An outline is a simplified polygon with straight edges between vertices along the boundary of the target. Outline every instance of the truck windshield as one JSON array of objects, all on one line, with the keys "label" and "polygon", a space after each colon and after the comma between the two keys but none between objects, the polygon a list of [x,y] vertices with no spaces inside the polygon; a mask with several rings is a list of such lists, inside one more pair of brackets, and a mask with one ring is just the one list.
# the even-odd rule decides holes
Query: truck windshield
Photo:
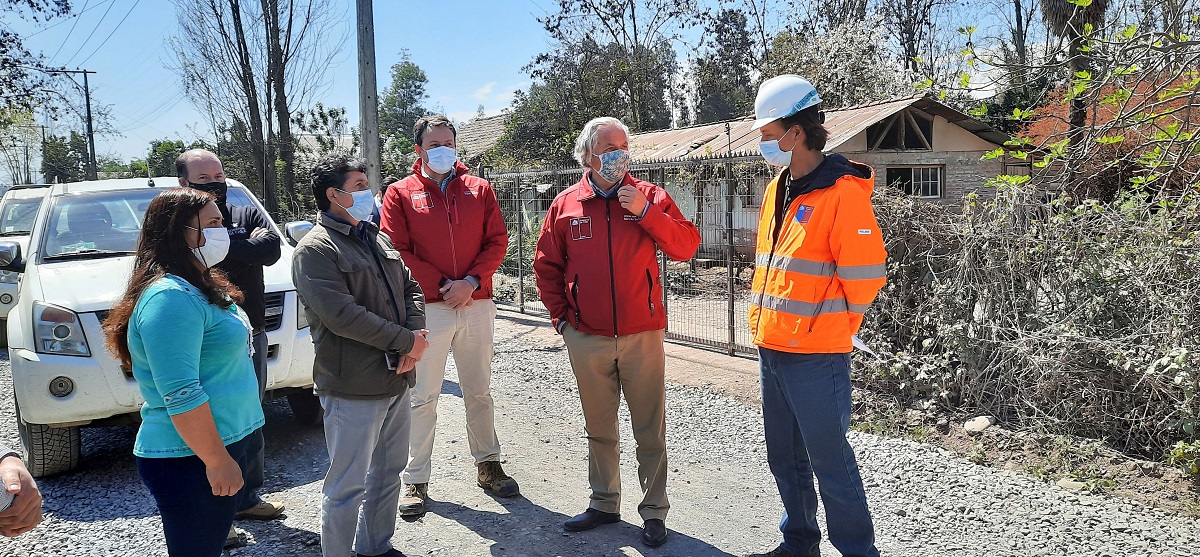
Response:
[{"label": "truck windshield", "polygon": [[48,258],[63,259],[62,255],[78,253],[87,254],[91,257],[125,255],[135,251],[145,212],[153,198],[165,190],[148,188],[144,189],[66,194],[56,198],[50,212],[46,232],[43,236],[41,253]]}]

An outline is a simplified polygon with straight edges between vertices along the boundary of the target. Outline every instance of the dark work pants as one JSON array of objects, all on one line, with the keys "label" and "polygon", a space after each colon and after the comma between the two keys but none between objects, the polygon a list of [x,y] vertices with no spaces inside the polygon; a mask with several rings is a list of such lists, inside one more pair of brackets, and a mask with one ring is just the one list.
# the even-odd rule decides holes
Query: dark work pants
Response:
[{"label": "dark work pants", "polygon": [[[159,510],[170,557],[213,557],[221,555],[226,538],[236,512],[236,496],[214,496],[206,474],[206,467],[199,457],[194,456],[167,458],[136,458],[139,475],[154,498]],[[242,469],[244,479],[253,455],[259,453],[263,445],[261,428],[225,448]]]},{"label": "dark work pants", "polygon": [[[258,452],[253,456],[246,471],[246,481],[241,491],[235,496],[238,502],[237,508],[238,512],[256,506],[261,500],[256,492],[265,482],[264,467],[264,444],[260,444]],[[267,375],[266,365],[267,355],[267,336],[265,332],[259,332],[253,335],[254,354],[252,359],[258,382],[260,404],[264,397]]]}]

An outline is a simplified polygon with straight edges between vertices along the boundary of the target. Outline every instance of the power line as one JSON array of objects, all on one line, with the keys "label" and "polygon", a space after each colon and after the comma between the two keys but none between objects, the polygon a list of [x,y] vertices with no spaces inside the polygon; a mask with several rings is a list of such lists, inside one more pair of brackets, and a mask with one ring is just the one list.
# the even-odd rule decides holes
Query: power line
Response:
[{"label": "power line", "polygon": [[84,64],[100,50],[122,25],[140,2],[140,0],[136,0],[134,3],[117,25],[95,50],[95,51],[82,61],[81,60],[80,65]]},{"label": "power line", "polygon": [[86,39],[82,42],[76,51],[67,61],[62,64],[63,67],[67,66],[82,50],[86,44],[94,35],[107,16],[115,2],[109,4],[109,6],[93,28]]},{"label": "power line", "polygon": [[[53,55],[49,59],[54,59],[59,53],[68,41],[70,37],[75,29],[78,23],[80,18],[75,17],[72,25],[70,29],[60,45]],[[84,8],[80,11],[81,15],[87,9],[87,5],[90,0],[85,0]]]},{"label": "power line", "polygon": [[[54,28],[69,21],[76,20],[84,13],[85,13],[99,7],[104,3],[85,8],[76,13],[53,24],[47,26],[24,37],[24,39],[28,39]],[[112,5],[110,4],[116,0],[108,0],[106,3]]]}]

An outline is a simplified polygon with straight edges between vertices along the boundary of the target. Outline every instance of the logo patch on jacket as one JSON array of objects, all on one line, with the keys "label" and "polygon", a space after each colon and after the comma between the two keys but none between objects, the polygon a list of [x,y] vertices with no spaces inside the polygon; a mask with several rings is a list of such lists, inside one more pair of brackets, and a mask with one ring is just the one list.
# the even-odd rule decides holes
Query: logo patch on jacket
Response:
[{"label": "logo patch on jacket", "polygon": [[573,218],[570,220],[572,240],[581,240],[590,239],[592,236],[592,218],[589,216],[579,217]]},{"label": "logo patch on jacket", "polygon": [[411,199],[412,205],[414,210],[425,210],[432,209],[433,207],[431,196],[428,192],[420,192],[412,195]]},{"label": "logo patch on jacket", "polygon": [[806,205],[800,205],[796,214],[796,221],[802,224],[807,224],[810,220],[815,209],[815,207]]}]

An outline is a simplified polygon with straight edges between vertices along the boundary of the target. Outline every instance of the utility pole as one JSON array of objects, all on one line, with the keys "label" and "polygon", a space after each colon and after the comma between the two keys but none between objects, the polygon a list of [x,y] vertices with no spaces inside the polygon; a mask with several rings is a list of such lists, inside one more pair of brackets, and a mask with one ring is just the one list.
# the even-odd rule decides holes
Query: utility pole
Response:
[{"label": "utility pole", "polygon": [[380,139],[378,131],[378,110],[373,13],[373,0],[356,0],[357,20],[357,32],[360,116],[360,132],[362,136],[364,156],[366,160],[368,182],[372,191],[378,191],[381,185],[380,152]]},{"label": "utility pole", "polygon": [[[89,151],[88,180],[97,180],[97,162],[95,150],[95,145],[92,110],[90,99],[90,90],[88,80],[88,74],[94,74],[97,72],[80,69],[72,70],[36,68],[41,71],[50,74],[82,74],[84,83],[82,87],[85,93],[86,115],[86,127]],[[80,86],[72,78],[68,78],[77,86]]]}]

